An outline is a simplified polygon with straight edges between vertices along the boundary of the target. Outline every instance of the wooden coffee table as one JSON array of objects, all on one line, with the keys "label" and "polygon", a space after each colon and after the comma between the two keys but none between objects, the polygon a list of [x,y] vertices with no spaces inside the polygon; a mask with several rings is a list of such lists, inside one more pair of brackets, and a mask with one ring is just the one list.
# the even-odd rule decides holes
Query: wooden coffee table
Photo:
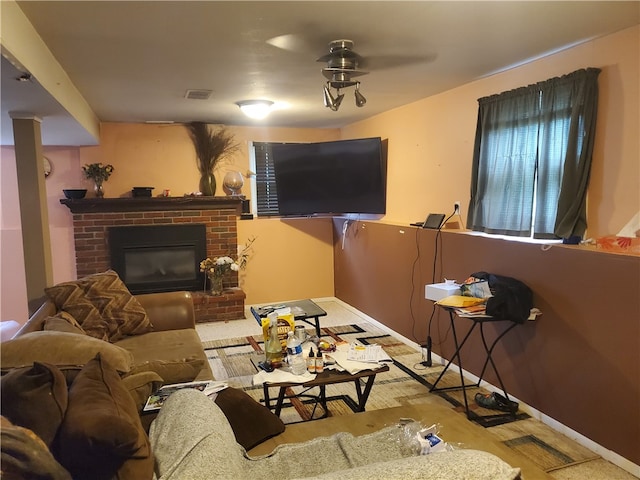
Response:
[{"label": "wooden coffee table", "polygon": [[[322,418],[327,416],[328,412],[326,397],[326,385],[354,382],[358,401],[355,412],[363,412],[377,374],[386,372],[390,369],[386,364],[370,370],[366,370],[353,374],[331,370],[326,370],[322,373],[316,375],[314,380],[304,383],[280,382],[263,384],[264,403],[267,408],[274,410],[275,414],[279,416],[285,399],[304,397],[312,398],[323,407],[324,411]],[[250,357],[251,361],[255,368],[259,370],[258,363],[264,360],[264,354],[258,352]],[[269,393],[269,388],[278,388],[278,395],[273,406]],[[296,394],[286,394],[287,389],[292,387],[302,387],[303,391]],[[317,386],[319,390],[319,395],[312,395],[306,392]],[[366,379],[363,389],[361,379]]]}]

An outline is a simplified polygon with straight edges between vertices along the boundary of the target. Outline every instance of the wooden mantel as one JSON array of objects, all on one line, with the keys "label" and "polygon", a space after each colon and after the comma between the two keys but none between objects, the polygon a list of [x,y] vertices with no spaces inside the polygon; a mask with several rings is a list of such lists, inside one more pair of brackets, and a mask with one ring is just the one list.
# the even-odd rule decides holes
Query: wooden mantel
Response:
[{"label": "wooden mantel", "polygon": [[204,210],[234,208],[240,213],[241,204],[244,197],[218,196],[209,197],[201,196],[185,196],[183,197],[139,197],[117,198],[60,199],[60,203],[67,206],[73,213],[129,212],[180,210]]}]

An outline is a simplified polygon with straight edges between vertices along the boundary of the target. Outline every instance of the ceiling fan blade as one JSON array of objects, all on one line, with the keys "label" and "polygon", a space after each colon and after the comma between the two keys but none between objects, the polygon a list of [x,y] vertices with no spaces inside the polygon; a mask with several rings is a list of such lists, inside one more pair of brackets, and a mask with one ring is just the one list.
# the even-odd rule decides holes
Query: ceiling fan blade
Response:
[{"label": "ceiling fan blade", "polygon": [[309,41],[309,40],[302,35],[298,34],[284,34],[266,40],[266,43],[280,49],[298,53],[306,53],[314,50],[316,48]]},{"label": "ceiling fan blade", "polygon": [[417,55],[411,56],[395,55],[367,56],[363,57],[359,63],[359,67],[371,70],[379,70],[395,68],[423,63],[426,64],[430,63],[436,60],[437,56],[436,54],[429,54],[427,55]]}]

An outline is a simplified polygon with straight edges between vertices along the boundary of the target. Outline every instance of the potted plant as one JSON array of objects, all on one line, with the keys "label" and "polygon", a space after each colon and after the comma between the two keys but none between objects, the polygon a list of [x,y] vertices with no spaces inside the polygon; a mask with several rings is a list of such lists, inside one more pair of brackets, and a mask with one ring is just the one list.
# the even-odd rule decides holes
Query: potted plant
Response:
[{"label": "potted plant", "polygon": [[114,167],[110,164],[104,165],[101,163],[93,163],[91,164],[86,164],[82,167],[85,177],[94,181],[94,189],[97,197],[102,198],[104,195],[103,182],[108,180],[110,176],[114,171]]},{"label": "potted plant", "polygon": [[234,135],[227,130],[225,126],[221,126],[216,129],[211,129],[207,124],[200,122],[192,122],[187,126],[195,148],[197,165],[200,175],[199,189],[202,195],[211,196],[215,195],[216,189],[216,183],[214,172],[220,165],[223,160],[227,159],[238,150],[239,146],[235,141]]}]

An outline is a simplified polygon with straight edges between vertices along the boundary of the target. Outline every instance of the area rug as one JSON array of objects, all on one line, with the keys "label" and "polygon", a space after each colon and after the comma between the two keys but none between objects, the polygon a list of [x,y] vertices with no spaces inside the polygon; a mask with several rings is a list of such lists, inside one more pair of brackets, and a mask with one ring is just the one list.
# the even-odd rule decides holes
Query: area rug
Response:
[{"label": "area rug", "polygon": [[[407,405],[446,401],[456,411],[465,416],[464,401],[461,390],[441,392],[428,392],[444,368],[442,365],[422,366],[421,354],[406,344],[369,323],[322,328],[324,338],[330,338],[334,341],[358,342],[364,344],[379,344],[393,360],[388,371],[377,375],[366,406],[367,411]],[[498,412],[480,407],[474,403],[475,392],[487,392],[477,387],[468,387],[467,394],[470,410],[470,419],[494,433],[506,445],[528,457],[546,472],[595,458],[594,453],[561,435],[521,411],[514,416],[506,416]],[[262,351],[263,340],[261,335],[202,342],[216,380],[225,380],[229,385],[242,389],[258,401],[264,401],[263,387],[251,385],[256,370],[249,358],[257,351]],[[285,424],[311,420],[327,415],[332,416],[348,415],[354,412],[357,404],[357,396],[353,382],[326,386],[328,413],[312,399],[298,398],[286,402],[280,416]],[[454,371],[447,371],[437,386],[442,387],[461,385],[459,374]],[[294,387],[289,393],[301,393],[302,387]],[[272,397],[277,391],[272,389]]]}]

